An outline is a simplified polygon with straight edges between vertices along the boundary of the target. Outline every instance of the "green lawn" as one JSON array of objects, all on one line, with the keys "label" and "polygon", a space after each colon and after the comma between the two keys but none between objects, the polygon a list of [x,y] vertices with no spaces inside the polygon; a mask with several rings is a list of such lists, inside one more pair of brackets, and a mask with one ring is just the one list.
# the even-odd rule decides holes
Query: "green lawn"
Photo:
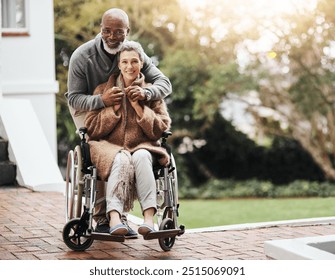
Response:
[{"label": "green lawn", "polygon": [[[335,198],[312,198],[290,199],[234,199],[212,200],[181,200],[179,209],[180,215],[178,222],[185,225],[188,229],[193,228],[248,223],[274,221],[296,219],[335,216]],[[140,209],[137,202],[135,208],[132,214],[140,217]]]}]

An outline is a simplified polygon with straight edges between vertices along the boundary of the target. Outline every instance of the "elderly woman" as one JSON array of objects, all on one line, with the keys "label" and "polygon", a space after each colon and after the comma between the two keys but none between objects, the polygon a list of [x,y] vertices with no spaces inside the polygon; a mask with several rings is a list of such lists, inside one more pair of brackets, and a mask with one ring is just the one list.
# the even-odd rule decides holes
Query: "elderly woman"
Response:
[{"label": "elderly woman", "polygon": [[168,164],[169,156],[164,148],[160,147],[158,140],[164,131],[170,128],[171,121],[164,100],[152,101],[148,100],[142,101],[134,94],[136,87],[146,88],[145,78],[140,71],[143,66],[144,53],[140,44],[132,41],[126,41],[121,47],[118,65],[121,73],[117,75],[112,75],[107,82],[98,86],[93,94],[102,94],[111,88],[116,87],[122,92],[118,93],[118,102],[101,109],[88,112],[85,122],[88,132],[92,162],[96,165],[98,174],[102,180],[107,180],[106,200],[107,206],[107,215],[110,225],[110,235],[125,235],[128,231],[127,227],[121,223],[120,217],[121,213],[126,212],[132,209],[134,200],[138,197],[144,218],[144,224],[139,227],[138,231],[142,236],[154,230],[154,216],[156,212],[156,187],[153,172],[153,163],[155,159],[162,165]]}]

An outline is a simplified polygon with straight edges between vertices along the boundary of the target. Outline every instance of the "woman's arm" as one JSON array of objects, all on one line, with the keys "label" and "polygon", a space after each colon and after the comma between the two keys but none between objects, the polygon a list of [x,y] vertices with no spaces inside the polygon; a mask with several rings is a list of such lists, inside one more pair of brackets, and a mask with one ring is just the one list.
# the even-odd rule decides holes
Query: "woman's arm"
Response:
[{"label": "woman's arm", "polygon": [[165,102],[161,100],[157,101],[150,102],[150,107],[146,105],[140,108],[144,111],[141,118],[138,114],[137,122],[147,136],[149,138],[155,141],[161,137],[163,132],[170,129],[171,121],[167,109]]},{"label": "woman's arm", "polygon": [[88,112],[85,119],[85,127],[86,125],[88,131],[88,135],[91,140],[98,140],[105,137],[106,136],[112,132],[121,119],[121,114],[116,114],[113,107],[107,107],[105,108]]}]

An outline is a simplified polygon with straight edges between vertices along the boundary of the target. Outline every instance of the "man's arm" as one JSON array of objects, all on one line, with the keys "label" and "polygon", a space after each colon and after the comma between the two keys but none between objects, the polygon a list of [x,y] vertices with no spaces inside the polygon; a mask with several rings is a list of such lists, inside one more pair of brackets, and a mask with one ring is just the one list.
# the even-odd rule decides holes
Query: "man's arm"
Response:
[{"label": "man's arm", "polygon": [[172,93],[172,86],[170,80],[153,64],[151,59],[146,55],[145,56],[144,61],[144,65],[141,71],[144,75],[147,83],[151,83],[152,85],[146,88],[148,90],[149,94],[149,98],[152,100],[158,100],[166,98],[166,97]]},{"label": "man's arm", "polygon": [[[68,79],[68,91],[66,94],[70,106],[77,110],[88,111],[104,108],[105,105],[100,95],[93,95],[93,92],[89,92],[86,67],[88,62],[83,59],[78,51],[75,51],[71,57],[69,66]],[[142,71],[146,78],[146,81],[152,85],[146,88],[150,99],[155,100],[159,100],[168,96],[172,91],[172,87],[168,78],[154,65],[149,57],[145,55]]]},{"label": "man's arm", "polygon": [[99,109],[105,107],[100,95],[94,95],[93,97],[93,92],[88,92],[88,83],[85,68],[86,66],[81,56],[76,52],[74,52],[70,60],[67,85],[68,91],[66,94],[67,99],[70,106],[77,110],[88,111]]}]

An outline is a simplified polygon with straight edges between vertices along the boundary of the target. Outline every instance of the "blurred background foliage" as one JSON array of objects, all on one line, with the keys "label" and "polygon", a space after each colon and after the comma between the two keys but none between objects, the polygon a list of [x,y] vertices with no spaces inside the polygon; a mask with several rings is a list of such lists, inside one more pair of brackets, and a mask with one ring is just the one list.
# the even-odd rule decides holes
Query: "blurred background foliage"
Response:
[{"label": "blurred background foliage", "polygon": [[[91,39],[100,31],[100,23],[103,12],[112,7],[123,8],[128,14],[132,25],[129,39],[139,41],[153,61],[171,80],[174,92],[166,99],[173,122],[173,135],[170,140],[178,165],[179,181],[182,197],[201,196],[211,198],[219,193],[223,196],[260,196],[318,195],[316,183],[322,196],[332,195],[335,181],[335,73],[335,15],[335,0],[266,0],[235,0],[233,6],[229,0],[196,1],[130,0],[114,1],[108,0],[54,0],[57,78],[60,84],[60,91],[57,97],[59,166],[65,165],[67,151],[79,142],[64,96],[66,86],[69,57],[78,46]],[[243,186],[237,191],[240,182],[244,182]]]}]

